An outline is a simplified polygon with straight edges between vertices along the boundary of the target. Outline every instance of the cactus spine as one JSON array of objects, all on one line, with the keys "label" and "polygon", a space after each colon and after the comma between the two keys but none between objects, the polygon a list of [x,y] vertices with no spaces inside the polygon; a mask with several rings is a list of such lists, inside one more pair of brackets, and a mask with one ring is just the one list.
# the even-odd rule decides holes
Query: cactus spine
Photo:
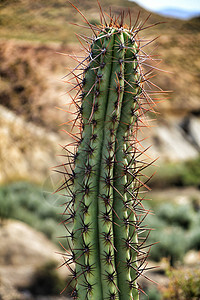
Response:
[{"label": "cactus spine", "polygon": [[[72,241],[69,245],[71,251],[66,262],[72,273],[74,299],[87,300],[117,299],[122,300],[139,299],[140,288],[136,279],[143,273],[148,251],[145,245],[146,237],[140,238],[140,234],[147,230],[142,225],[142,221],[148,213],[143,206],[140,194],[140,189],[147,186],[143,180],[142,172],[149,164],[142,159],[143,152],[138,147],[137,133],[144,115],[148,110],[152,110],[150,97],[143,88],[143,83],[149,79],[143,74],[141,64],[149,58],[142,52],[138,36],[141,26],[128,27],[110,17],[110,23],[98,26],[91,25],[87,22],[95,34],[89,45],[88,56],[70,73],[77,83],[74,88],[79,90],[73,100],[76,106],[80,129],[80,139],[75,141],[76,150],[74,156],[69,151],[71,172],[66,171],[68,175],[61,189],[66,187],[71,200],[66,203],[65,215],[67,216],[65,222],[67,228],[72,221],[73,227],[69,235]],[[77,69],[81,70],[81,74],[77,74]]]}]

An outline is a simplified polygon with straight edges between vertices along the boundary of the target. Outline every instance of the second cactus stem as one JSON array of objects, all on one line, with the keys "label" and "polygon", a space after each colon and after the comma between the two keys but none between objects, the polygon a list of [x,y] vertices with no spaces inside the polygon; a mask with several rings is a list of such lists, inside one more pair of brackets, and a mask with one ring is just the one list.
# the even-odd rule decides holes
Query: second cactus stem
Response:
[{"label": "second cactus stem", "polygon": [[[71,161],[71,172],[63,185],[67,189],[70,199],[66,205],[66,226],[72,241],[69,245],[70,253],[66,263],[72,272],[73,286],[72,296],[76,299],[85,300],[98,300],[117,299],[122,300],[139,299],[140,288],[137,279],[144,271],[149,248],[145,245],[146,238],[143,232],[150,229],[141,224],[148,212],[143,205],[140,190],[146,186],[148,179],[143,176],[142,172],[149,164],[144,161],[144,151],[140,150],[137,134],[144,121],[144,114],[151,109],[151,100],[144,89],[143,85],[147,78],[142,71],[142,62],[149,58],[141,50],[140,41],[138,37],[141,26],[128,27],[111,19],[110,23],[98,26],[88,24],[95,33],[89,46],[87,59],[85,59],[70,73],[77,83],[75,87],[78,92],[73,100],[77,109],[77,116],[81,130],[79,139],[75,137],[76,150],[74,156],[70,151]],[[68,228],[72,221],[72,231]],[[77,74],[78,68],[83,73]]]}]

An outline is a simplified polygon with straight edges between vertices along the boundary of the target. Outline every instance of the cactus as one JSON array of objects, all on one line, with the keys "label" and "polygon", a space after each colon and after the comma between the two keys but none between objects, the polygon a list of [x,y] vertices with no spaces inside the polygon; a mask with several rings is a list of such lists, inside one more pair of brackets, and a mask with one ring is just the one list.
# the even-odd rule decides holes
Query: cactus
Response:
[{"label": "cactus", "polygon": [[[108,24],[100,7],[101,18],[103,21],[101,25],[91,25],[81,13],[93,33],[92,39],[81,35],[89,46],[86,50],[88,54],[82,61],[78,61],[78,66],[69,73],[75,81],[73,89],[77,93],[71,98],[76,108],[76,116],[73,128],[77,126],[80,130],[80,134],[69,133],[74,139],[75,154],[69,148],[72,144],[67,147],[69,162],[65,163],[65,181],[59,190],[66,188],[68,195],[65,212],[65,225],[68,232],[68,242],[69,250],[66,254],[66,263],[72,274],[73,288],[72,295],[74,299],[87,300],[117,299],[121,300],[138,299],[141,289],[137,281],[138,277],[144,273],[150,245],[146,245],[146,240],[150,229],[145,227],[142,222],[148,213],[143,204],[142,190],[148,189],[147,183],[149,178],[144,176],[142,171],[152,163],[146,162],[145,153],[147,149],[142,149],[138,140],[138,131],[142,126],[146,126],[144,116],[147,111],[153,111],[154,102],[144,88],[145,82],[151,84],[148,77],[152,71],[153,67],[144,74],[142,64],[148,65],[147,60],[154,60],[144,52],[137,34],[146,27],[145,23],[138,25],[137,19],[134,26],[124,25],[124,13],[119,17],[110,17]],[[69,229],[72,222],[72,230]]]}]

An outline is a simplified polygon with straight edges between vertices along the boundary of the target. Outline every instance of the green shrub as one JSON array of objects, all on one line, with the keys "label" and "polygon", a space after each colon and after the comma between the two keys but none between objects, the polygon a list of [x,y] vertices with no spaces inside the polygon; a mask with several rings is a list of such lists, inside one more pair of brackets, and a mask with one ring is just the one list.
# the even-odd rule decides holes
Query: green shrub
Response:
[{"label": "green shrub", "polygon": [[149,243],[159,243],[152,247],[150,253],[150,257],[152,260],[159,261],[164,257],[168,257],[170,260],[172,265],[178,261],[182,261],[184,256],[188,250],[194,249],[199,250],[200,248],[200,212],[196,211],[196,213],[193,208],[193,204],[181,205],[174,204],[168,203],[162,203],[154,207],[155,211],[155,214],[149,214],[147,218],[146,223],[149,227],[153,229],[150,234]]},{"label": "green shrub", "polygon": [[186,162],[185,161],[184,168],[185,166],[185,171],[182,175],[182,179],[183,185],[190,186],[188,185],[193,185],[199,187],[200,187],[200,179],[199,181],[200,175],[200,155],[198,158],[194,160],[190,160]]},{"label": "green shrub", "polygon": [[51,203],[47,203],[48,199],[43,196],[43,192],[41,188],[36,186],[29,183],[21,182],[17,182],[4,186],[0,186],[0,219],[2,223],[6,219],[14,219],[22,221],[26,223],[37,230],[42,232],[49,238],[53,241],[58,243],[56,236],[61,236],[64,232],[64,226],[58,225],[62,220],[61,211],[62,213],[62,208],[58,206],[52,205],[50,204],[55,202],[58,196],[59,195],[50,195],[55,198]]},{"label": "green shrub", "polygon": [[193,219],[194,213],[192,209],[191,205],[179,205],[181,206],[170,204],[171,203],[167,203],[162,205],[161,205],[157,212],[158,217],[161,219],[166,221],[167,223],[173,225],[171,224],[177,225],[185,229],[187,229],[191,226]]},{"label": "green shrub", "polygon": [[189,234],[189,241],[190,249],[193,249],[199,251],[200,249],[200,226],[198,227],[193,227]]},{"label": "green shrub", "polygon": [[150,287],[146,290],[145,291],[145,292],[147,295],[141,293],[140,299],[143,300],[161,300],[161,294],[157,288],[155,287]]},{"label": "green shrub", "polygon": [[157,242],[156,246],[153,246],[150,253],[150,258],[155,261],[159,261],[164,257],[166,257],[170,259],[171,265],[173,265],[177,261],[182,261],[183,258],[187,248],[188,248],[187,239],[185,238],[185,234],[184,230],[179,227],[166,226],[166,227],[160,229],[158,228],[151,234],[150,238],[150,242],[154,243]]},{"label": "green shrub", "polygon": [[181,187],[186,186],[192,186],[199,187],[200,185],[200,180],[199,182],[200,174],[200,156],[195,159],[179,163],[170,163],[161,165],[159,171],[152,179],[150,183],[151,186],[155,186],[159,188],[177,186]]}]

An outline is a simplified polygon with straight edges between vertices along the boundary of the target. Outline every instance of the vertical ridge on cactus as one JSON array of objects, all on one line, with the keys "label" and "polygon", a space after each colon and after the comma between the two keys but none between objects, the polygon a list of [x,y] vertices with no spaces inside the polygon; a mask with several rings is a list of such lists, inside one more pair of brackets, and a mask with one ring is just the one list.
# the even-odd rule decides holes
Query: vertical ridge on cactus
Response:
[{"label": "vertical ridge on cactus", "polygon": [[[69,249],[69,259],[67,254],[66,264],[72,273],[73,298],[83,300],[100,300],[113,299],[126,300],[130,299],[138,300],[141,289],[137,281],[138,277],[143,274],[149,251],[145,243],[150,229],[143,227],[142,222],[148,213],[143,204],[143,199],[140,195],[140,190],[146,188],[148,180],[143,174],[143,170],[151,164],[145,161],[145,155],[146,149],[142,149],[138,140],[138,132],[142,126],[146,126],[144,116],[149,111],[153,111],[154,103],[144,86],[145,82],[151,86],[148,76],[152,71],[153,67],[144,74],[142,65],[153,58],[143,51],[138,34],[144,27],[145,22],[141,25],[137,25],[138,19],[133,27],[124,24],[124,13],[117,17],[109,16],[109,23],[100,7],[101,19],[105,21],[100,25],[92,25],[84,18],[93,33],[93,38],[83,37],[89,47],[87,51],[88,56],[74,69],[67,76],[72,76],[71,81],[75,80],[74,89],[76,93],[72,100],[78,110],[75,122],[80,129],[80,139],[74,138],[75,153],[69,152],[70,170],[66,169],[68,164],[64,164],[65,170],[65,181],[59,190],[66,189],[69,196],[64,214],[66,218],[64,222],[72,241],[68,241]],[[139,237],[146,231],[146,237]]]}]

